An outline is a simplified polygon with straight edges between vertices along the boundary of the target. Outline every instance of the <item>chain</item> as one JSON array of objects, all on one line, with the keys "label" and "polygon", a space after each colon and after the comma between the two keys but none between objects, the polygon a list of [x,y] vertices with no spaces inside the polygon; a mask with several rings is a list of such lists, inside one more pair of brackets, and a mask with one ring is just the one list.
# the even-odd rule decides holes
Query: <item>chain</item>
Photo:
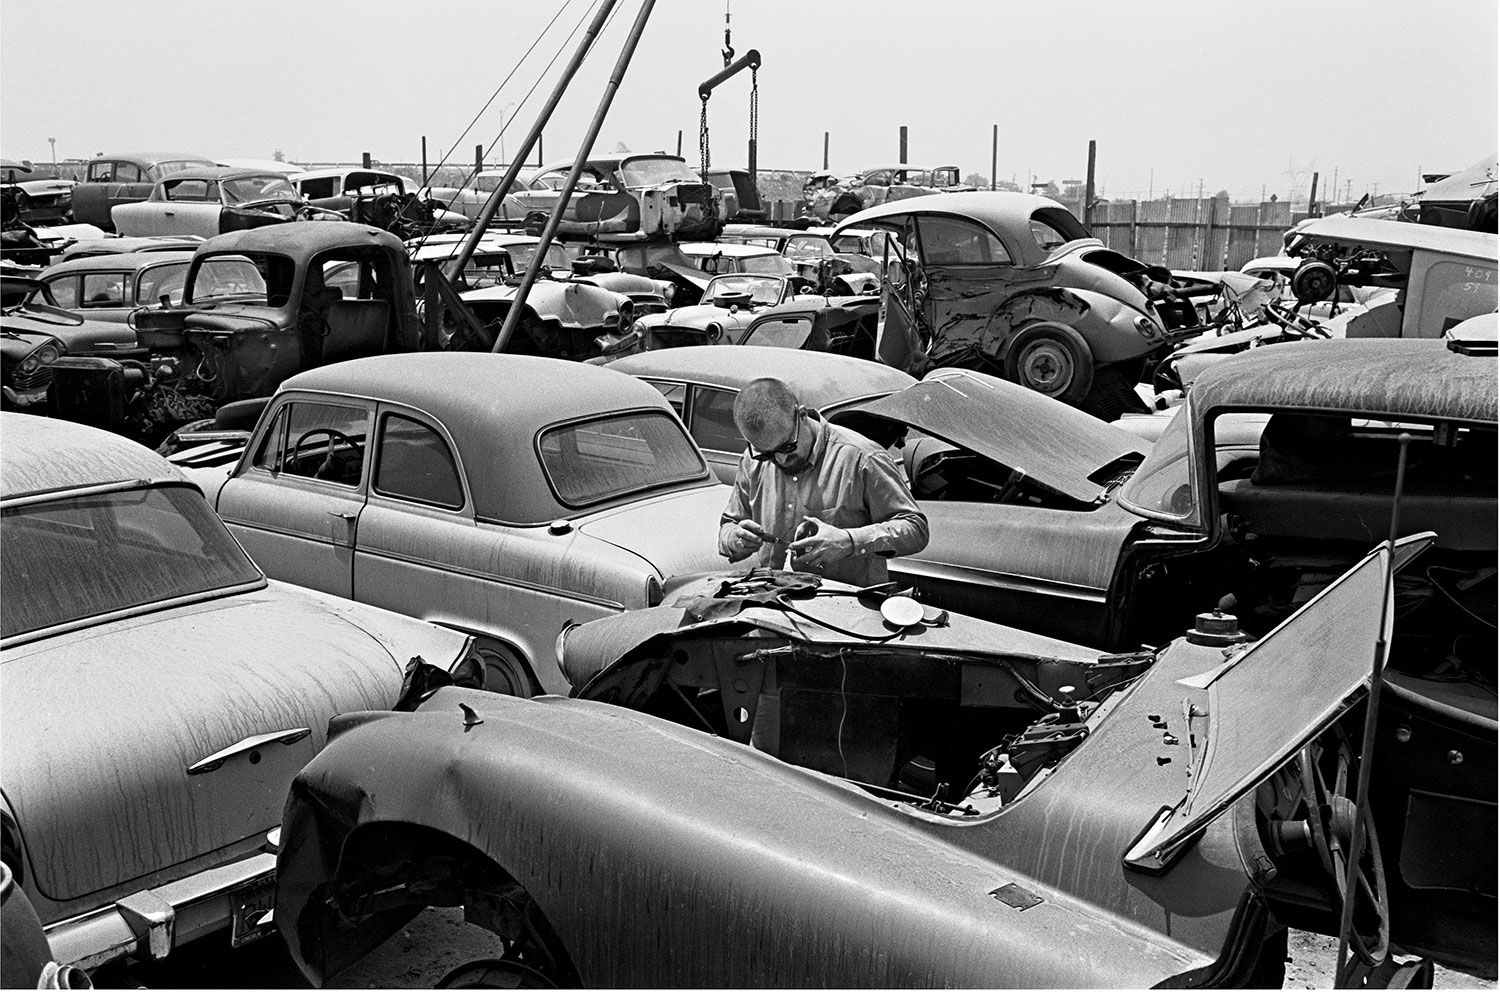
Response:
[{"label": "chain", "polygon": [[700,122],[700,129],[701,177],[704,184],[708,183],[707,175],[710,165],[709,135],[707,111],[709,98],[705,95],[702,99],[702,106]]},{"label": "chain", "polygon": [[750,98],[749,123],[749,143],[751,158],[747,164],[750,174],[750,180],[752,184],[757,184],[758,132],[758,69],[752,66],[752,88]]}]

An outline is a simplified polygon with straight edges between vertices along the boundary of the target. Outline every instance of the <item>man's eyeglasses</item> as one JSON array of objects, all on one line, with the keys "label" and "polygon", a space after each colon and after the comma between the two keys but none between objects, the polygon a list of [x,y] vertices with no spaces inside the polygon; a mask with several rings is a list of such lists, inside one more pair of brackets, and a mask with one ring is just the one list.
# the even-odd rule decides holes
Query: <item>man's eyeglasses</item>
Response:
[{"label": "man's eyeglasses", "polygon": [[792,454],[797,448],[800,437],[800,424],[803,418],[800,408],[795,415],[793,433],[788,441],[777,447],[768,451],[758,452],[752,450],[751,455],[752,459],[758,462],[769,462],[778,456]]}]

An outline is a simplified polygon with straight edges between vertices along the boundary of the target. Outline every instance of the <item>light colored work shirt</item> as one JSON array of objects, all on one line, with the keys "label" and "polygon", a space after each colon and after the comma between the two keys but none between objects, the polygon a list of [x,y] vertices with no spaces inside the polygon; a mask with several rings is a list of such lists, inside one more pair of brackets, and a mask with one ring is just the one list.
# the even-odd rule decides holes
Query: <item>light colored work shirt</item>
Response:
[{"label": "light colored work shirt", "polygon": [[751,556],[753,565],[781,569],[789,555],[787,549],[804,517],[813,517],[850,532],[854,545],[854,554],[819,567],[801,565],[797,568],[862,587],[887,581],[886,558],[916,553],[926,546],[929,536],[928,521],[915,502],[898,467],[882,448],[855,432],[823,421],[814,413],[809,413],[814,439],[809,467],[793,475],[773,463],[755,461],[748,451],[742,456],[729,502],[721,518],[719,552],[733,561],[737,560],[728,540],[740,520],[753,519],[779,540],[766,542]]}]

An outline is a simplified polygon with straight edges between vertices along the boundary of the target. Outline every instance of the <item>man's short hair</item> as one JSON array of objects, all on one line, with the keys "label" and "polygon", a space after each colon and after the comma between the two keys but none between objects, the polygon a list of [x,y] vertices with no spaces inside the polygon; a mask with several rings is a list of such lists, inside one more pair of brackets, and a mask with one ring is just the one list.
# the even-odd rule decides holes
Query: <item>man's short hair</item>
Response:
[{"label": "man's short hair", "polygon": [[760,433],[789,421],[795,414],[800,404],[798,398],[786,383],[776,378],[767,377],[754,380],[742,389],[734,402],[733,417],[742,433]]}]

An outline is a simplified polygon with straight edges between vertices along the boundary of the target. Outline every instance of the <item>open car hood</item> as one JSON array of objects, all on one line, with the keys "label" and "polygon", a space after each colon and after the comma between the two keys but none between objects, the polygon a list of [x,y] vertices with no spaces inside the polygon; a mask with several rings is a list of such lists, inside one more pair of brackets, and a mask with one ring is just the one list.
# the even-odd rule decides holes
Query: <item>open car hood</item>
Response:
[{"label": "open car hood", "polygon": [[1367,692],[1377,641],[1390,642],[1394,618],[1391,574],[1436,540],[1430,532],[1398,540],[1394,554],[1384,542],[1247,651],[1201,674],[1180,681],[1187,688],[1208,691],[1206,747],[1193,768],[1185,795],[1176,806],[1163,809],[1125,856],[1127,863],[1150,870],[1165,864],[1194,835],[1332,725]]},{"label": "open car hood", "polygon": [[1091,503],[1103,498],[1110,473],[1101,471],[1125,456],[1145,454],[1150,447],[1143,439],[1039,393],[998,378],[967,370],[939,369],[905,390],[851,408],[903,423],[1013,469],[1023,470],[1028,478],[1073,499]]}]

